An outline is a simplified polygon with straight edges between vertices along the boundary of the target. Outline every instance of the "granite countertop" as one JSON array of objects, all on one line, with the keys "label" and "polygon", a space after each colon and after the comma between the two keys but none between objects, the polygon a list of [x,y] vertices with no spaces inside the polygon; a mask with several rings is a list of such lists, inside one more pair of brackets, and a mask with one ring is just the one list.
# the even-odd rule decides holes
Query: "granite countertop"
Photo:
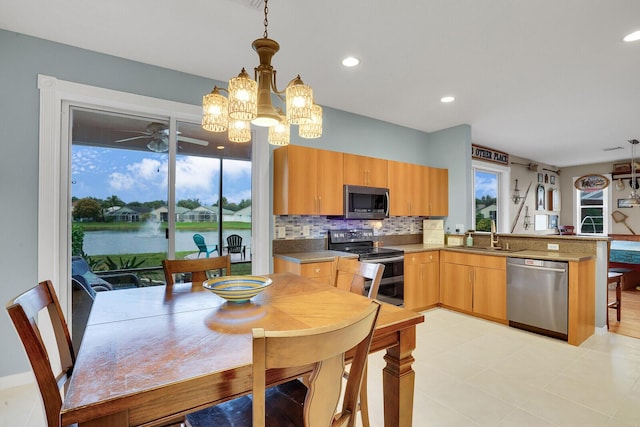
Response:
[{"label": "granite countertop", "polygon": [[305,263],[326,262],[330,262],[337,256],[352,258],[357,258],[358,256],[354,254],[339,251],[329,250],[325,250],[321,251],[291,253],[273,254],[274,257],[281,258],[291,262],[303,264]]},{"label": "granite countertop", "polygon": [[448,248],[444,245],[438,244],[432,244],[414,243],[416,244],[396,245],[382,246],[385,248],[400,250],[404,251],[405,254],[418,252],[433,251]]}]

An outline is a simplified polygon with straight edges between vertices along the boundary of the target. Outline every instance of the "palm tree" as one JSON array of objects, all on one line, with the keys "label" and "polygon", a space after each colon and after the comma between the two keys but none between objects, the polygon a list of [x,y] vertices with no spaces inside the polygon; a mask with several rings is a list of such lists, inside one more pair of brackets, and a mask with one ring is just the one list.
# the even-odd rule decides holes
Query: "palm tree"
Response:
[{"label": "palm tree", "polygon": [[107,198],[106,198],[104,202],[107,208],[117,206],[124,206],[125,202],[120,199],[117,195],[113,195]]}]

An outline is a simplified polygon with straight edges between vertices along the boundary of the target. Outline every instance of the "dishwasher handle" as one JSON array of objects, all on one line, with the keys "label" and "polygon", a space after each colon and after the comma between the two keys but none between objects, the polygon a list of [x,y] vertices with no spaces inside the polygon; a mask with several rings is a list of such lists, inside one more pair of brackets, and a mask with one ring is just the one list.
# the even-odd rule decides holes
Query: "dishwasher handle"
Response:
[{"label": "dishwasher handle", "polygon": [[524,265],[520,264],[516,264],[508,263],[508,266],[513,267],[521,268],[525,269],[540,270],[546,271],[561,272],[563,273],[566,272],[566,269],[562,268],[543,267],[537,266]]}]

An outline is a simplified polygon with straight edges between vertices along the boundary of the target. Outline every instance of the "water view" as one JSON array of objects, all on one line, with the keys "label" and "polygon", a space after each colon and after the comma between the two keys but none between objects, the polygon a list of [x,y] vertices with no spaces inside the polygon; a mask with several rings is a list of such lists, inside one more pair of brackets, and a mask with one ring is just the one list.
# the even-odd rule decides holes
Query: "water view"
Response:
[{"label": "water view", "polygon": [[[151,253],[161,253],[166,252],[168,243],[163,229],[158,228],[154,229],[149,227],[138,231],[116,231],[112,230],[96,231],[85,231],[83,249],[85,253],[92,256],[99,255]],[[199,252],[193,240],[194,231],[176,231],[175,235],[176,243],[176,252],[190,251]],[[226,246],[226,237],[231,234],[239,234],[243,240],[243,245],[247,245],[247,254],[250,254],[251,234],[251,229],[239,230],[232,229],[223,231],[223,246]],[[203,235],[208,246],[218,244],[218,231],[202,231],[197,233]]]}]

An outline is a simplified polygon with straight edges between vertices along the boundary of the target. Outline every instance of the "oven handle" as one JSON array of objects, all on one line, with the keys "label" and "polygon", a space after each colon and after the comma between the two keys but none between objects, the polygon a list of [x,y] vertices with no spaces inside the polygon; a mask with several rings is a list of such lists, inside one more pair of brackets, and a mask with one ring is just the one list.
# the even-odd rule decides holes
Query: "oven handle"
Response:
[{"label": "oven handle", "polygon": [[404,259],[404,255],[399,256],[386,258],[370,259],[366,259],[360,260],[361,262],[366,263],[387,263],[403,261]]}]

